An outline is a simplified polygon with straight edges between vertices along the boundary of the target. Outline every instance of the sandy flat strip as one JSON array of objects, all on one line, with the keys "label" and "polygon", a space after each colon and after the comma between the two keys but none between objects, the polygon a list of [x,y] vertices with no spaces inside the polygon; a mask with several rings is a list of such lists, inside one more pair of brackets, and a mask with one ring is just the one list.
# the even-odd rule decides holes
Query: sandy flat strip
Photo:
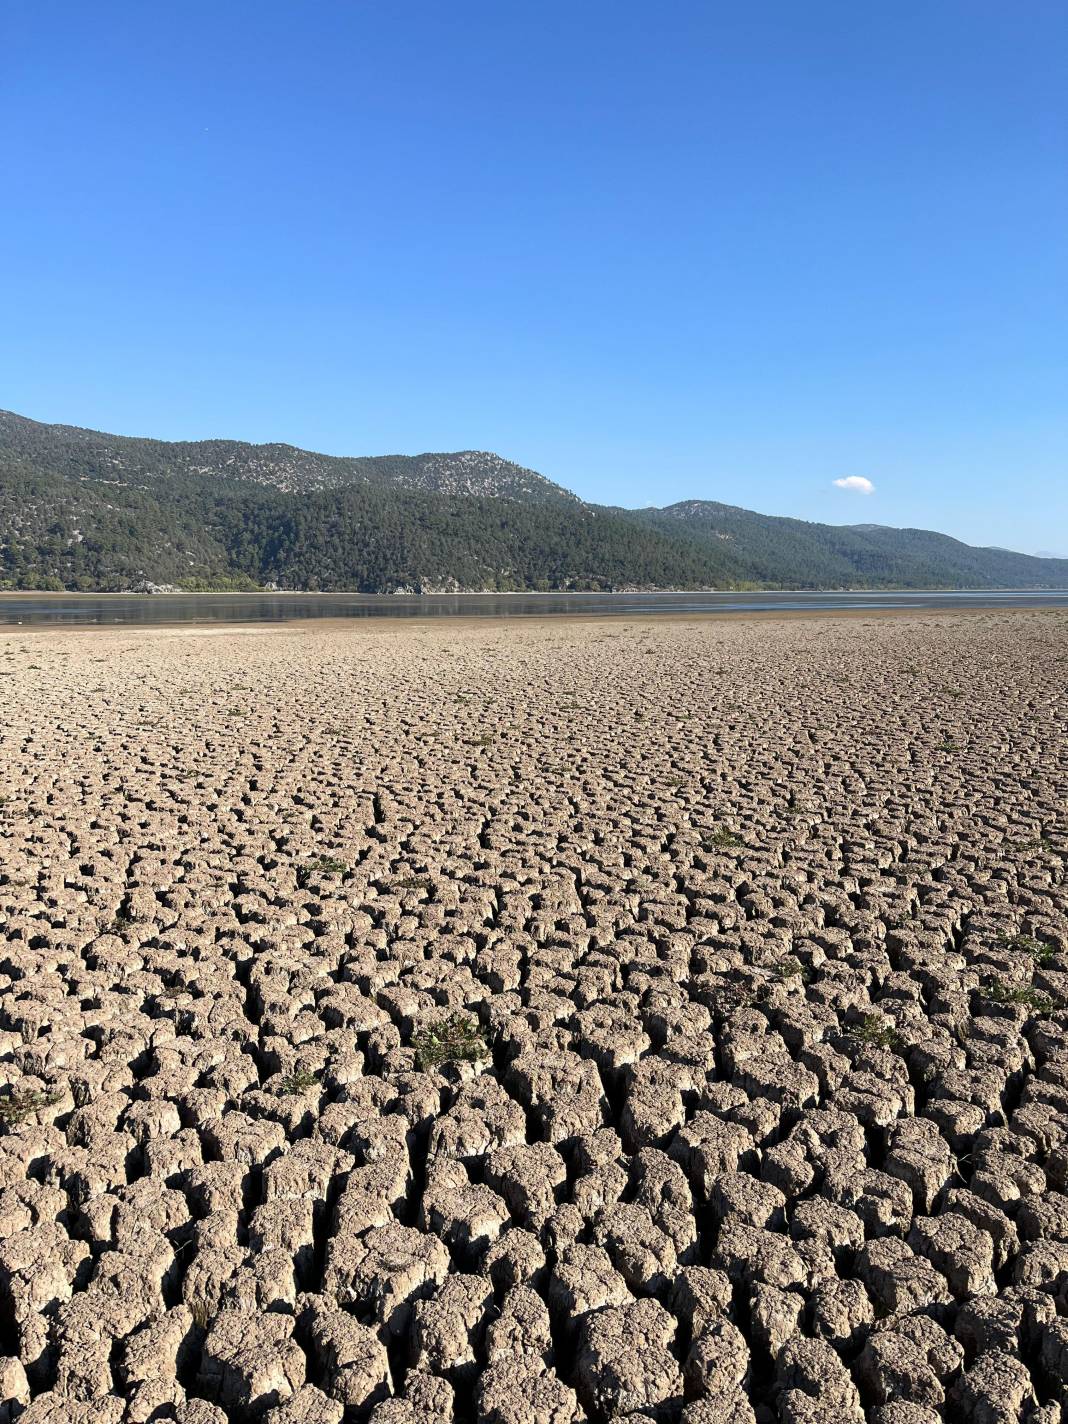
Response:
[{"label": "sandy flat strip", "polygon": [[783,609],[747,610],[732,609],[684,610],[596,615],[585,612],[506,616],[438,615],[419,617],[409,615],[371,614],[354,617],[318,617],[278,620],[227,620],[217,623],[194,621],[152,624],[126,623],[90,624],[28,623],[24,625],[0,624],[0,638],[50,634],[94,633],[141,634],[151,637],[196,634],[219,636],[257,632],[295,633],[329,629],[351,631],[364,628],[370,633],[439,627],[446,629],[468,626],[475,628],[583,624],[628,627],[641,624],[677,623],[698,625],[711,621],[767,622],[832,619],[859,620],[950,618],[1043,613],[1056,614],[1068,611],[1060,604],[999,607]]}]

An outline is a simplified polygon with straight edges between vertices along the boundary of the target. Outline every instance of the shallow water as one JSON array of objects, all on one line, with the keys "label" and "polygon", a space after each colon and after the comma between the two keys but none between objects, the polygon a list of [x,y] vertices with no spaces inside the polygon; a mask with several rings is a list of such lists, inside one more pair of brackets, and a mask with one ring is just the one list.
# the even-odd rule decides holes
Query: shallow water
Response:
[{"label": "shallow water", "polygon": [[693,592],[430,595],[280,594],[16,595],[0,593],[0,624],[121,625],[159,625],[189,623],[274,622],[328,618],[390,617],[394,618],[596,616],[804,611],[1029,607],[1068,606],[1068,590],[952,591],[909,590],[853,592]]}]

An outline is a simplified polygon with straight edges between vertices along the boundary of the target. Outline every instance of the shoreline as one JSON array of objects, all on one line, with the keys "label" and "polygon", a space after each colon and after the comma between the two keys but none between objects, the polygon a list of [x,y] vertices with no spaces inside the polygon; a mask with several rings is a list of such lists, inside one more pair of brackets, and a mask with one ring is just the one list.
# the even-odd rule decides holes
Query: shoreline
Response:
[{"label": "shoreline", "polygon": [[681,597],[686,596],[849,596],[853,597],[906,595],[951,597],[979,595],[1068,594],[1068,588],[1022,586],[1018,587],[897,586],[878,588],[787,588],[779,586],[754,589],[717,588],[631,588],[608,590],[519,590],[497,591],[483,590],[441,591],[427,593],[300,590],[182,590],[154,593],[138,591],[1,590],[0,599],[137,599],[150,600],[172,598],[346,598],[404,600],[426,598],[601,598],[647,596]]},{"label": "shoreline", "polygon": [[57,635],[80,633],[159,636],[167,634],[222,636],[255,632],[265,634],[354,630],[362,626],[375,633],[402,629],[425,630],[445,625],[450,628],[487,629],[505,627],[548,627],[587,624],[608,627],[620,624],[702,624],[720,622],[791,622],[807,620],[921,619],[1000,614],[1068,614],[1066,605],[1050,605],[889,608],[667,610],[661,613],[640,611],[598,616],[584,611],[547,615],[486,616],[473,617],[451,613],[424,617],[367,614],[356,617],[313,617],[305,619],[248,620],[90,623],[86,622],[10,624],[0,622],[0,636]]}]

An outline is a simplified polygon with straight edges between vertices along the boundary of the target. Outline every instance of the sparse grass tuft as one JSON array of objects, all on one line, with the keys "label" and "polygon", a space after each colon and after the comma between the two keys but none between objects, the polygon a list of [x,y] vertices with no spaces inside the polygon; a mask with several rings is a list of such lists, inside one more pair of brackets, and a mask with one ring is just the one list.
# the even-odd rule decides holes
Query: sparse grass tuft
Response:
[{"label": "sparse grass tuft", "polygon": [[395,881],[396,889],[411,891],[419,891],[425,893],[429,893],[432,887],[430,879],[425,876],[408,876]]},{"label": "sparse grass tuft", "polygon": [[62,1095],[59,1091],[44,1092],[32,1090],[19,1090],[13,1088],[0,1094],[0,1121],[9,1127],[19,1126],[45,1107],[53,1106],[61,1100]]},{"label": "sparse grass tuft", "polygon": [[721,1019],[725,1019],[736,1010],[748,1008],[764,997],[748,986],[734,983],[721,983],[706,992],[704,1001],[712,1014]]},{"label": "sparse grass tuft", "polygon": [[1016,843],[1016,848],[1023,853],[1036,853],[1054,849],[1052,840],[1047,835],[1043,834],[1029,841],[1020,841]]},{"label": "sparse grass tuft", "polygon": [[489,1049],[477,1021],[457,1013],[420,1031],[412,1038],[412,1045],[415,1049],[417,1065],[420,1071],[428,1071],[449,1062],[477,1062],[489,1056]]},{"label": "sparse grass tuft", "polygon": [[312,857],[297,869],[297,884],[302,887],[306,885],[316,876],[340,876],[349,871],[350,867],[346,862],[331,856]]},{"label": "sparse grass tuft", "polygon": [[884,1015],[877,1013],[865,1014],[860,1022],[851,1026],[847,1031],[848,1035],[861,1043],[873,1046],[894,1048],[900,1045],[900,1036]]},{"label": "sparse grass tuft", "polygon": [[812,976],[810,968],[791,955],[778,960],[771,965],[771,970],[780,980],[787,981],[795,977],[800,979],[803,984],[810,981]]},{"label": "sparse grass tuft", "polygon": [[992,980],[984,986],[982,992],[996,1003],[1027,1008],[1043,1014],[1052,1012],[1057,1006],[1054,1000],[1047,994],[1031,986],[1012,986],[1001,980]]},{"label": "sparse grass tuft", "polygon": [[713,850],[721,850],[743,848],[746,844],[739,836],[727,829],[721,827],[710,836],[704,838],[701,842],[701,848],[706,851]]},{"label": "sparse grass tuft", "polygon": [[1011,936],[999,931],[997,938],[998,944],[1002,947],[1013,951],[1030,954],[1038,964],[1049,964],[1056,957],[1056,950],[1054,946],[1030,936],[1020,934]]},{"label": "sparse grass tuft", "polygon": [[317,1085],[321,1079],[319,1073],[310,1071],[300,1071],[281,1079],[276,1090],[278,1096],[298,1095]]}]

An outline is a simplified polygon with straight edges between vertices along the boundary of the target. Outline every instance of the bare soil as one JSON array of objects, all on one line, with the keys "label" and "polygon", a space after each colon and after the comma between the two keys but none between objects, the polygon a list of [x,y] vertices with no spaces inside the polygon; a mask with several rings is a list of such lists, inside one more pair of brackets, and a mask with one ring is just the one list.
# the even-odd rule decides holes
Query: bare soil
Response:
[{"label": "bare soil", "polygon": [[831,618],[331,625],[0,633],[0,1424],[249,1424],[607,1424],[861,1424],[1064,1424],[1068,1407],[1068,611],[1041,610]]}]

